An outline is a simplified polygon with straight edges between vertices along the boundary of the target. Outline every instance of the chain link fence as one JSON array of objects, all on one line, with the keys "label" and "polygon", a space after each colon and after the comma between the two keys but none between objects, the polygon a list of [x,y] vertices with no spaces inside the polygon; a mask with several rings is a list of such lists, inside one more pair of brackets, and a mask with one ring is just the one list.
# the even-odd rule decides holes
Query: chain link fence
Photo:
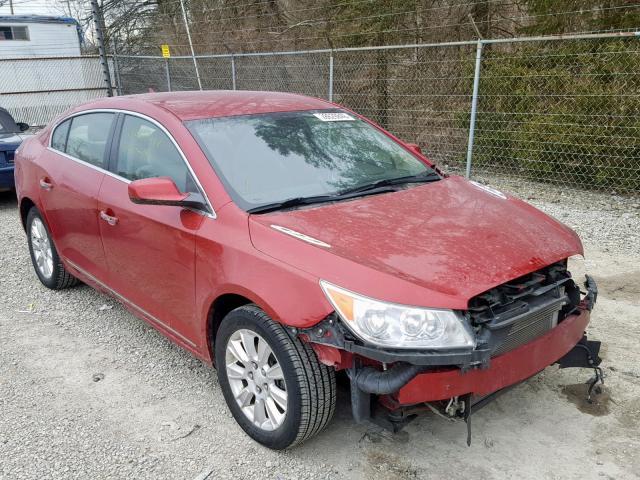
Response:
[{"label": "chain link fence", "polygon": [[107,95],[107,89],[103,76],[100,58],[96,56],[74,56],[70,57],[0,58],[0,106],[7,109],[17,121],[25,122],[33,126],[42,126],[67,109],[89,100]]},{"label": "chain link fence", "polygon": [[[505,175],[563,185],[639,194],[640,190],[640,35],[631,33],[578,35],[573,37],[542,37],[396,46],[286,52],[210,55],[170,57],[118,55],[112,60],[113,76],[119,94],[198,89],[196,65],[203,89],[277,90],[330,99],[369,117],[404,140],[421,145],[425,153],[448,172],[476,174]],[[71,106],[107,94],[98,57],[75,57],[0,60],[0,104],[11,111],[18,120],[37,125],[44,124]]]},{"label": "chain link fence", "polygon": [[[630,33],[472,41],[424,45],[359,48],[254,54],[195,56],[204,89],[271,90],[293,92],[330,99],[372,119],[404,140],[421,145],[425,153],[448,171],[507,175],[564,185],[631,193],[640,193],[640,35]],[[194,58],[187,56],[166,59],[159,57],[120,56],[118,60],[121,93],[198,89]]]}]

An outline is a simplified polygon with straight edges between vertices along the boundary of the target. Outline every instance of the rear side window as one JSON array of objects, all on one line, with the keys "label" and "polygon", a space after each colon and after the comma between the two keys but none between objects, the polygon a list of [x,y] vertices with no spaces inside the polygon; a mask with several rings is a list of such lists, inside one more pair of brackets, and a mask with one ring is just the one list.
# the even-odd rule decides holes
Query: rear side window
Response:
[{"label": "rear side window", "polygon": [[51,141],[51,147],[64,153],[66,146],[67,136],[71,122],[71,120],[67,120],[61,124],[54,130]]},{"label": "rear side window", "polygon": [[98,167],[105,168],[105,151],[111,128],[113,122],[115,117],[114,113],[104,113],[100,112],[80,115],[72,118],[65,150],[67,154]]},{"label": "rear side window", "polygon": [[133,181],[140,179],[165,176],[171,178],[181,192],[197,193],[198,189],[186,165],[179,152],[169,137],[156,125],[142,118],[126,115],[122,127],[116,162],[116,173],[120,176]]}]

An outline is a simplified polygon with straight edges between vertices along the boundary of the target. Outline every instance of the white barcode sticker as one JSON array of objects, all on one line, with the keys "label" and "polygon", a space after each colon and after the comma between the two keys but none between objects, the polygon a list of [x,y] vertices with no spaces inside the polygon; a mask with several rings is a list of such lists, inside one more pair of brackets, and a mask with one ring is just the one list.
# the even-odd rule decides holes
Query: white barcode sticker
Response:
[{"label": "white barcode sticker", "polygon": [[356,119],[346,113],[340,112],[325,112],[323,113],[313,113],[314,116],[322,121],[328,122],[339,121],[352,121]]}]

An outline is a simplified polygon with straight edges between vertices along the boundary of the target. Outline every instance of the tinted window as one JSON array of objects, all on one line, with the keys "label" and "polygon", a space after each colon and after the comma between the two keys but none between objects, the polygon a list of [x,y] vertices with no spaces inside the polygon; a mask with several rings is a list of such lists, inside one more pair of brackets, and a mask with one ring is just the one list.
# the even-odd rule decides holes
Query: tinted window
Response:
[{"label": "tinted window", "polygon": [[0,41],[5,40],[29,40],[28,30],[26,26],[0,26]]},{"label": "tinted window", "polygon": [[110,131],[115,115],[111,113],[91,113],[77,116],[72,119],[66,146],[66,153],[81,160],[100,167],[104,168],[105,156],[105,151]]},{"label": "tinted window", "polygon": [[165,176],[172,178],[181,192],[198,192],[197,188],[182,157],[170,139],[159,127],[148,121],[134,116],[126,115],[123,124],[118,151],[116,165],[116,173],[121,176],[130,180],[136,180],[146,178]]},{"label": "tinted window", "polygon": [[51,141],[51,147],[57,150],[64,152],[66,147],[67,137],[71,120],[67,120],[61,124],[54,130]]},{"label": "tinted window", "polygon": [[396,142],[369,124],[345,112],[332,111],[300,111],[196,120],[186,123],[226,186],[234,201],[242,208],[247,209],[292,198],[334,194],[382,180],[426,173],[431,169]]}]

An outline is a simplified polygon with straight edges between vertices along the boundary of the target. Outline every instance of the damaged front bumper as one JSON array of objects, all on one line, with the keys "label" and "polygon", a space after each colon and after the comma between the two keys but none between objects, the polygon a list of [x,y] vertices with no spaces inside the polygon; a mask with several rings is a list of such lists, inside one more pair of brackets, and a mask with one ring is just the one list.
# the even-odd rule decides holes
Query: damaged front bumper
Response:
[{"label": "damaged front bumper", "polygon": [[597,288],[594,280],[587,275],[582,299],[574,312],[570,313],[553,328],[542,335],[505,353],[492,356],[493,349],[486,345],[467,352],[416,352],[396,351],[365,345],[345,338],[337,319],[331,318],[311,329],[298,332],[306,337],[324,363],[347,369],[351,382],[351,396],[354,419],[361,421],[370,417],[370,394],[379,395],[382,403],[389,411],[398,410],[412,406],[457,398],[468,398],[467,416],[475,402],[485,404],[496,394],[529,378],[556,362],[562,367],[597,367],[600,361],[598,357],[599,343],[586,340],[585,331],[590,319],[590,313],[597,299]]},{"label": "damaged front bumper", "polygon": [[402,387],[392,396],[399,406],[446,399],[467,394],[478,396],[484,396],[527,379],[554,363],[570,352],[583,337],[590,318],[590,311],[585,309],[576,314],[570,315],[551,331],[531,342],[492,359],[490,365],[483,369],[474,369],[464,372],[459,369],[445,369],[420,373]]}]

